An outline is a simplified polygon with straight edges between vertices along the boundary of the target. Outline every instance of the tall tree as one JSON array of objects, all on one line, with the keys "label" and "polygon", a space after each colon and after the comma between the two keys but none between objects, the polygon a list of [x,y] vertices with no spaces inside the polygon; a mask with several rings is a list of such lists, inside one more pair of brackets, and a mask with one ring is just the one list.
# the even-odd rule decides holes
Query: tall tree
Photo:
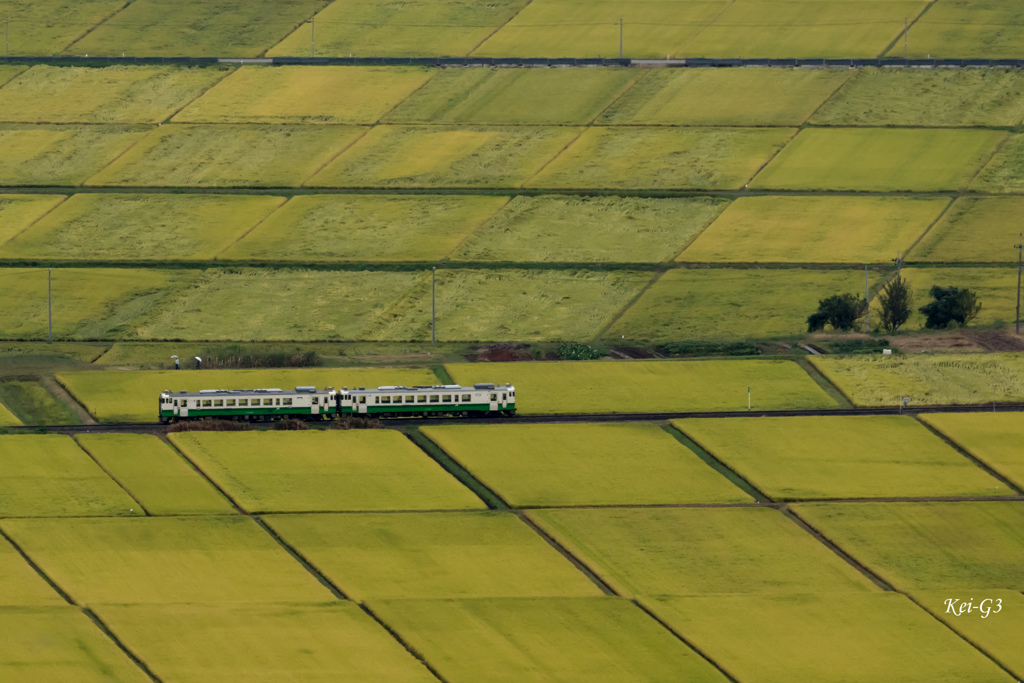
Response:
[{"label": "tall tree", "polygon": [[878,295],[878,299],[881,310],[880,315],[882,329],[889,333],[895,333],[909,319],[913,305],[913,292],[905,278],[899,274],[886,285]]},{"label": "tall tree", "polygon": [[828,325],[837,330],[848,331],[855,327],[858,319],[863,317],[867,310],[867,303],[862,297],[847,293],[840,295],[834,295],[820,300],[818,310],[807,318],[809,332],[820,330]]}]

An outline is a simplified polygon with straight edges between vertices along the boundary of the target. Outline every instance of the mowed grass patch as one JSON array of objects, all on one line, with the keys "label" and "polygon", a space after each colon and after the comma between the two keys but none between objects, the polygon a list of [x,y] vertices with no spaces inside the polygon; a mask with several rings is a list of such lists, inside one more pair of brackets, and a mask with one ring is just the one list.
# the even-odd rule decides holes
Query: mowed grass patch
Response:
[{"label": "mowed grass patch", "polygon": [[351,602],[311,604],[219,605],[104,605],[95,611],[162,680],[175,681],[206,679],[248,682],[294,680],[297,675],[304,681],[374,680],[401,683],[426,683],[437,679],[372,618]]},{"label": "mowed grass patch", "polygon": [[993,130],[889,129],[804,129],[754,179],[750,185],[756,189],[895,191],[946,191],[964,188],[1005,138],[1007,133]]},{"label": "mowed grass patch", "polygon": [[285,202],[284,198],[267,196],[84,193],[75,195],[20,234],[0,247],[0,257],[22,259],[145,260],[212,259]]},{"label": "mowed grass patch", "polygon": [[38,517],[104,515],[130,516],[144,514],[134,500],[117,485],[70,437],[58,435],[0,435],[0,517]]},{"label": "mowed grass patch", "polygon": [[622,197],[581,197],[549,195],[535,197],[517,196],[482,228],[472,233],[450,257],[456,261],[577,262],[661,262],[669,260],[704,229],[727,204],[726,200],[714,198],[675,198],[657,199]]},{"label": "mowed grass patch", "polygon": [[[436,328],[438,341],[501,341],[590,340],[623,308],[651,278],[650,273],[626,271],[615,272],[520,270],[444,270],[436,272]],[[431,282],[428,276],[420,277],[412,291],[377,319],[376,324],[364,334],[364,338],[383,340],[425,340],[431,338]]]},{"label": "mowed grass patch", "polygon": [[795,362],[774,360],[709,360],[705,361],[656,361],[622,362],[587,361],[491,363],[485,366],[470,364],[449,364],[444,367],[455,381],[466,383],[485,381],[510,382],[517,387],[517,411],[529,414],[661,412],[741,410],[747,406],[747,388],[751,387],[758,405],[763,409],[836,407],[835,402]]},{"label": "mowed grass patch", "polygon": [[224,253],[221,258],[245,260],[348,261],[438,261],[444,258],[472,232],[501,209],[508,200],[504,197],[466,196],[353,195],[304,195],[295,197]]},{"label": "mowed grass patch", "polygon": [[988,198],[958,198],[943,217],[908,254],[908,259],[915,261],[968,262],[1012,262],[1016,255],[1012,245],[1020,242],[1021,227],[1019,217],[1024,214],[1024,198],[1014,197],[992,197]]},{"label": "mowed grass patch", "polygon": [[979,404],[995,401],[1006,402],[1024,402],[1024,357],[1011,353],[995,353],[979,355],[945,354],[940,355],[829,357],[812,358],[810,362],[858,406],[898,405],[901,396],[909,396],[914,405]]},{"label": "mowed grass patch", "polygon": [[187,432],[170,434],[170,439],[187,457],[242,507],[252,513],[312,511],[473,509],[485,507],[483,502],[454,479],[402,434],[394,430],[363,430],[335,431],[310,430],[302,432],[283,431],[238,433],[222,432]]},{"label": "mowed grass patch", "polygon": [[[92,269],[56,268],[52,274],[52,315],[54,337],[60,339],[91,339],[133,336],[132,322],[142,313],[159,304],[196,275],[191,271],[133,269]],[[4,304],[0,309],[0,337],[18,339],[32,338],[46,340],[48,328],[48,269],[7,268],[0,271],[0,290],[5,293]]]},{"label": "mowed grass patch", "polygon": [[[1017,29],[1024,21],[1024,7],[1016,3],[996,2],[989,0],[944,0],[932,7],[915,22],[909,32],[907,46],[909,57],[920,58],[929,56],[937,58],[1017,58],[1024,47],[1024,38]],[[891,48],[889,56],[901,57],[904,53],[904,46],[901,40]]]},{"label": "mowed grass patch", "polygon": [[153,434],[112,434],[81,434],[77,436],[78,443],[99,463],[101,467],[145,507],[150,515],[214,514],[235,512],[230,503],[179,455],[169,446]]},{"label": "mowed grass patch", "polygon": [[611,596],[593,598],[470,600],[400,600],[371,603],[370,608],[431,663],[448,682],[463,683],[486,680],[495,683],[518,683],[525,680],[568,681],[591,681],[597,683],[683,680],[697,682],[723,682],[727,679],[710,664],[634,604]]},{"label": "mowed grass patch", "polygon": [[899,197],[809,197],[762,196],[758,197],[742,197],[733,202],[676,260],[689,262],[782,263],[874,263],[887,261],[896,253],[905,253],[938,217],[950,200],[943,198],[922,199]]},{"label": "mowed grass patch", "polygon": [[662,58],[674,52],[727,6],[726,2],[713,1],[661,2],[657,0],[596,0],[589,2],[574,0],[546,0],[542,2],[532,2],[472,53],[476,56],[505,57],[511,56],[540,57],[619,58],[620,20],[624,23],[624,56],[628,58]]},{"label": "mowed grass patch", "polygon": [[298,186],[364,132],[362,128],[339,126],[202,125],[173,124],[159,128],[104,170],[89,179],[88,185],[169,187],[178,186],[219,187],[267,187]]},{"label": "mowed grass patch", "polygon": [[[912,595],[916,601],[958,633],[1013,671],[1024,671],[1024,655],[1019,645],[1024,639],[1024,596],[1020,592],[987,590],[952,593],[948,590],[937,591],[915,591]],[[959,611],[965,602],[974,606],[974,610],[958,615],[949,610],[954,608]],[[979,610],[979,605],[989,611],[983,612]],[[949,603],[950,598],[956,602]]]},{"label": "mowed grass patch", "polygon": [[81,604],[232,603],[318,602],[330,600],[333,595],[253,520],[239,515],[197,517],[151,517],[135,519],[102,518],[49,520],[3,520],[0,524],[5,531],[51,578]]},{"label": "mowed grass patch", "polygon": [[825,536],[898,590],[939,589],[947,590],[1024,589],[1024,503],[1008,501],[991,502],[863,503],[806,503],[795,505],[791,508]]},{"label": "mowed grass patch", "polygon": [[797,592],[833,592],[878,590],[869,580],[776,509],[758,507],[735,508],[555,509],[531,511],[526,513],[623,596],[648,595],[755,594]]},{"label": "mowed grass patch", "polygon": [[0,641],[0,678],[43,683],[63,683],[67,681],[86,683],[102,683],[114,680],[129,683],[144,683],[152,680],[105,634],[79,608],[66,605],[50,607],[22,607],[0,606],[0,630],[6,635]]},{"label": "mowed grass patch", "polygon": [[621,316],[606,334],[605,338],[662,342],[705,339],[720,340],[757,339],[797,336],[806,332],[808,316],[816,310],[818,301],[834,294],[857,293],[864,288],[864,273],[851,270],[772,269],[682,269],[668,270]]},{"label": "mowed grass patch", "polygon": [[855,5],[833,2],[808,3],[797,0],[738,0],[731,3],[692,39],[682,43],[679,56],[763,58],[872,58],[878,56],[902,31],[905,19],[917,17],[930,3],[922,0],[859,0]]},{"label": "mowed grass patch", "polygon": [[674,420],[673,424],[749,482],[775,500],[899,497],[1015,495],[1015,491],[985,472],[911,417],[897,416],[816,416],[783,418],[694,419]]},{"label": "mowed grass patch", "polygon": [[918,683],[966,680],[979,683],[1012,683],[1013,679],[982,654],[940,624],[903,595],[888,593],[880,594],[804,594],[760,596],[719,596],[651,599],[644,602],[671,627],[738,680],[777,683],[796,681],[861,681],[894,680]]},{"label": "mowed grass patch", "polygon": [[518,187],[540,169],[576,137],[579,129],[559,127],[451,128],[443,126],[377,126],[305,184],[320,187]]},{"label": "mowed grass patch", "polygon": [[531,187],[549,188],[674,189],[736,189],[742,187],[795,134],[793,129],[722,128],[594,127],[588,129],[570,146],[526,184]]},{"label": "mowed grass patch", "polygon": [[972,190],[997,194],[1004,193],[1018,193],[1024,190],[1024,135],[1015,134],[1011,136],[981,171],[971,185]]},{"label": "mowed grass patch", "polygon": [[270,516],[266,521],[283,537],[348,596],[359,601],[378,599],[573,596],[601,596],[601,590],[514,514],[505,512],[434,513]]},{"label": "mowed grass patch", "polygon": [[0,182],[4,185],[63,186],[80,184],[115,160],[126,150],[145,136],[149,129],[141,126],[107,125],[52,125],[0,124]]},{"label": "mowed grass patch", "polygon": [[137,323],[135,334],[140,339],[259,341],[350,340],[373,338],[373,328],[391,319],[395,301],[406,295],[420,276],[414,273],[394,272],[378,272],[259,270],[229,271],[209,270],[181,291],[163,307]]},{"label": "mowed grass patch", "polygon": [[20,56],[27,55],[32,56],[57,54],[82,34],[120,10],[127,4],[124,0],[56,0],[42,4],[33,0],[5,0],[0,6],[12,31],[6,33],[5,53]]},{"label": "mowed grass patch", "polygon": [[96,68],[56,67],[37,65],[0,89],[0,121],[33,123],[160,123],[190,102],[229,73],[227,69],[126,65]]},{"label": "mowed grass patch", "polygon": [[[903,268],[902,273],[915,293],[914,312],[901,329],[921,329],[925,327],[926,317],[918,309],[934,300],[929,293],[932,286],[954,286],[974,291],[982,305],[980,312],[970,325],[975,326],[1013,324],[1017,302],[1016,285],[1016,273],[1008,268],[996,268],[922,267],[918,268]],[[952,327],[958,326],[953,322]]]},{"label": "mowed grass patch", "polygon": [[934,413],[921,415],[922,421],[936,429],[1011,481],[1019,487],[1024,488],[1024,450],[1020,447],[1024,438],[1024,413],[1016,412],[1000,413]]},{"label": "mowed grass patch", "polygon": [[699,503],[752,502],[751,497],[712,469],[665,431],[652,424],[576,424],[554,425],[424,426],[421,431],[509,504],[516,506],[637,505]]},{"label": "mowed grass patch", "polygon": [[[65,600],[49,585],[7,540],[0,538],[0,590],[3,596],[1,609],[17,605],[22,606],[58,606],[67,604]],[[0,658],[0,670],[4,663]]]},{"label": "mowed grass patch", "polygon": [[[158,400],[161,390],[198,392],[203,389],[290,388],[297,386],[340,387],[399,385],[432,385],[438,382],[437,376],[429,370],[420,368],[336,368],[210,370],[192,371],[186,357],[185,370],[141,371],[113,371],[61,372],[56,378],[100,421],[152,422],[156,420],[159,407]],[[172,363],[168,353],[167,365]]]},{"label": "mowed grass patch", "polygon": [[[862,70],[833,97],[813,115],[811,122],[819,125],[842,126],[1014,126],[1024,118],[1024,78],[1014,70],[982,69],[944,69],[934,70],[912,69],[868,68]],[[915,23],[916,31],[921,23]]]},{"label": "mowed grass patch", "polygon": [[348,124],[373,124],[431,77],[427,69],[415,67],[285,66],[243,66],[174,117],[176,123]]},{"label": "mowed grass patch", "polygon": [[[484,3],[470,3],[459,0],[414,0],[397,5],[387,0],[348,0],[334,2],[316,15],[316,55],[365,57],[384,56],[462,56],[467,54],[526,5],[528,0],[496,0]],[[312,33],[311,26],[301,26],[269,51],[268,56],[306,56],[310,54]]]},{"label": "mowed grass patch", "polygon": [[62,195],[26,195],[6,194],[0,196],[0,246],[5,244],[67,198]]},{"label": "mowed grass patch", "polygon": [[444,69],[437,72],[424,87],[416,91],[384,118],[389,123],[505,124],[560,125],[583,124],[592,120],[640,76],[634,71],[626,68],[575,69],[527,69],[474,68],[470,69]]},{"label": "mowed grass patch", "polygon": [[213,4],[199,0],[179,0],[170,4],[159,0],[137,0],[109,20],[79,39],[64,51],[68,54],[113,55],[126,52],[130,56],[258,57],[327,4],[328,0],[234,0],[230,2]]},{"label": "mowed grass patch", "polygon": [[782,69],[737,69],[689,68],[652,70],[598,118],[598,122],[607,125],[690,125],[713,126],[800,126],[838,88],[851,76],[847,72],[828,70]]}]

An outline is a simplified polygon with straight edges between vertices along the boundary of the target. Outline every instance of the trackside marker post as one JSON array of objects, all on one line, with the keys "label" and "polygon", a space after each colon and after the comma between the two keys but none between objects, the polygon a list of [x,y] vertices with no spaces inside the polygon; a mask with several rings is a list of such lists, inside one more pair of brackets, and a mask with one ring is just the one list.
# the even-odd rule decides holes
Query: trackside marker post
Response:
[{"label": "trackside marker post", "polygon": [[751,409],[751,387],[748,386],[748,411],[752,410]]}]

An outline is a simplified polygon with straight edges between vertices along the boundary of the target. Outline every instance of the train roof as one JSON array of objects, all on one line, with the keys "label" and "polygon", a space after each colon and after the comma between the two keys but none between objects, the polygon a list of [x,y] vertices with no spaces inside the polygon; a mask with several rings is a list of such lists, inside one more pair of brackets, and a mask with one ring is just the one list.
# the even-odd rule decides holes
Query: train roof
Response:
[{"label": "train roof", "polygon": [[212,389],[206,389],[195,392],[165,390],[163,393],[170,395],[181,397],[239,396],[260,395],[309,394],[327,394],[336,392],[332,387],[322,389],[312,386],[299,386],[291,390],[285,390],[278,388],[246,389],[234,390]]},{"label": "train roof", "polygon": [[376,388],[356,387],[349,388],[345,387],[342,391],[365,394],[406,392],[429,391],[443,392],[444,391],[457,392],[466,391],[477,391],[511,390],[515,388],[511,384],[500,385],[492,383],[477,383],[472,386],[450,385],[429,385],[405,386],[381,386]]}]

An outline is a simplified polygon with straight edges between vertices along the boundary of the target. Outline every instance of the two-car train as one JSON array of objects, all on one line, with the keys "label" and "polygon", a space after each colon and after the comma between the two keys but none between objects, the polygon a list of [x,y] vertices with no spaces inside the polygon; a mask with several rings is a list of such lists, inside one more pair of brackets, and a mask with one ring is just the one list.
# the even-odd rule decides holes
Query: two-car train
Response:
[{"label": "two-car train", "polygon": [[293,389],[202,390],[198,392],[161,392],[159,399],[159,418],[162,423],[207,418],[252,421],[265,421],[288,418],[311,420],[330,420],[340,416],[397,417],[462,416],[513,416],[516,411],[515,387],[509,384],[477,383],[470,387],[457,385],[364,387],[336,390],[331,387],[322,389],[312,386],[300,386]]}]

